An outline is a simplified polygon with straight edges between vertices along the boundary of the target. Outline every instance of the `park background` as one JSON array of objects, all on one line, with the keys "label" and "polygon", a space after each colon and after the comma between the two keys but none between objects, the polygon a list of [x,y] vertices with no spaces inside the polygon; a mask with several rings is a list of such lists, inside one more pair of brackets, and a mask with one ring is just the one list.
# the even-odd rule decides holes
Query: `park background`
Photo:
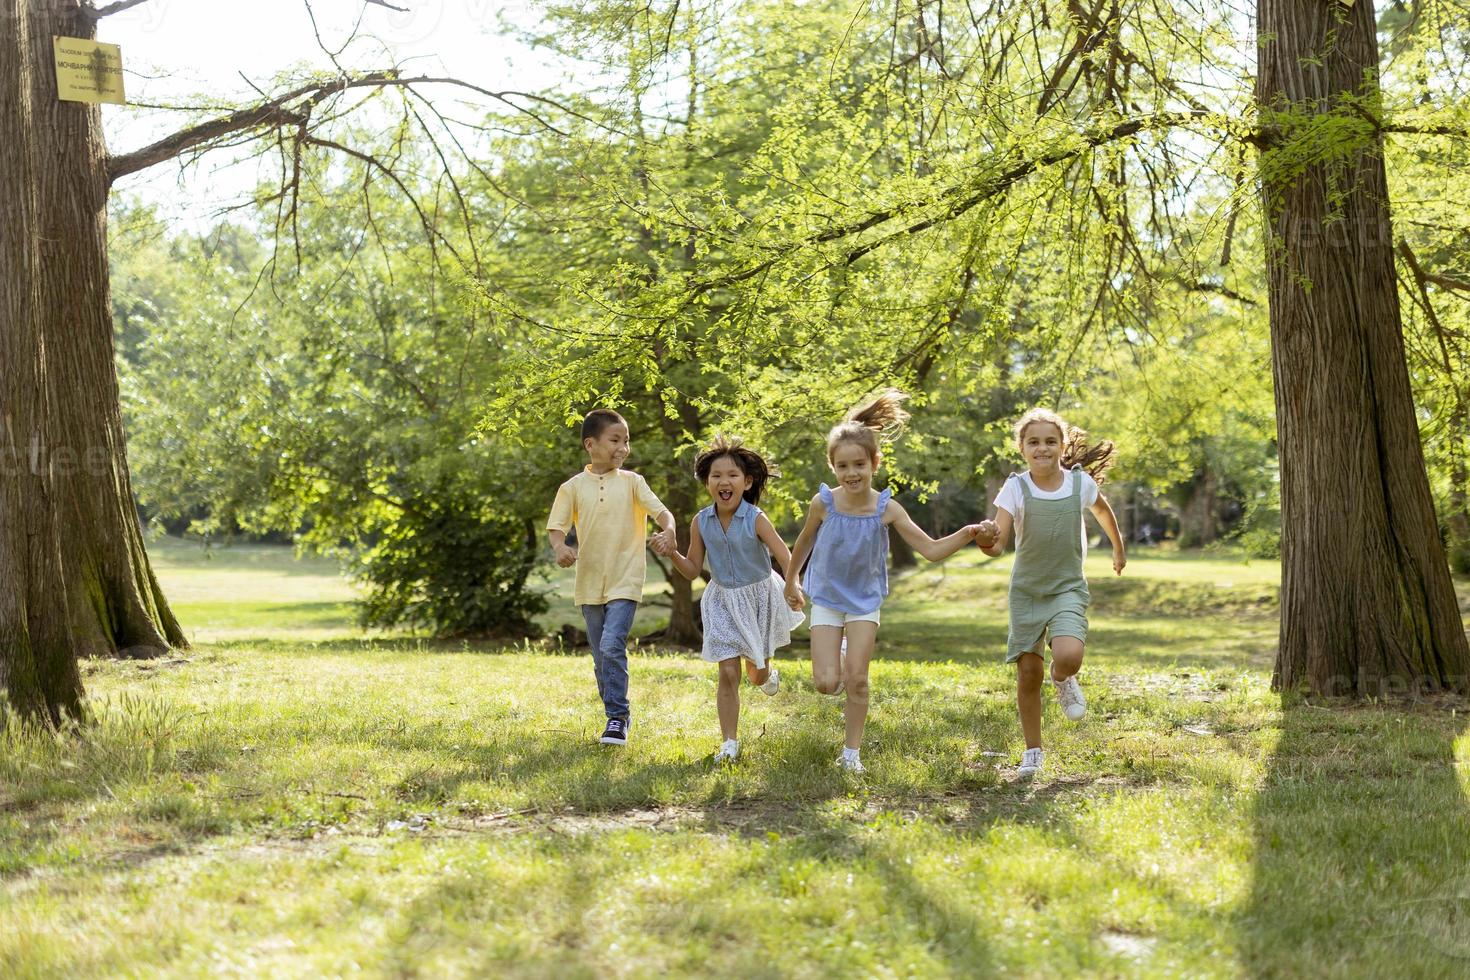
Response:
[{"label": "park background", "polygon": [[[1271,680],[1282,666],[1283,466],[1306,473],[1314,497],[1357,496],[1361,462],[1340,451],[1355,391],[1378,382],[1324,372],[1344,408],[1280,438],[1280,265],[1269,222],[1292,190],[1318,181],[1327,210],[1305,235],[1287,223],[1302,253],[1353,251],[1359,242],[1391,252],[1403,355],[1433,514],[1416,528],[1440,543],[1464,617],[1470,569],[1465,67],[1470,57],[1463,4],[1386,4],[1375,12],[1382,88],[1355,92],[1273,144],[1250,121],[1265,8],[1155,3],[447,3],[396,13],[373,4],[180,28],[186,8],[154,1],[115,13],[149,67],[127,81],[138,105],[103,113],[119,173],[107,198],[110,320],[129,471],[165,608],[189,645],[81,662],[83,724],[25,728],[14,715],[0,732],[0,967],[8,974],[1440,975],[1470,963],[1463,924],[1470,911],[1470,744],[1453,675],[1328,691]],[[630,465],[686,522],[703,502],[692,455],[717,432],[737,432],[781,466],[766,507],[791,540],[801,504],[824,476],[823,433],[857,399],[893,383],[914,393],[912,425],[893,443],[885,476],[921,524],[937,536],[982,516],[1005,474],[1018,467],[1009,425],[1028,406],[1056,407],[1097,437],[1116,440],[1121,458],[1104,489],[1134,547],[1122,580],[1096,556],[1087,720],[1068,727],[1049,702],[1047,778],[1028,787],[1009,778],[1019,748],[1012,674],[1001,665],[1007,559],[968,549],[940,567],[894,547],[895,586],[877,651],[866,775],[844,779],[830,764],[840,736],[837,704],[812,692],[797,636],[785,692],[770,701],[747,693],[740,766],[716,770],[713,672],[697,661],[699,584],[667,579],[653,554],[632,674],[640,721],[620,755],[592,745],[600,719],[565,574],[549,567],[542,526],[556,485],[582,464],[574,425],[584,410],[604,403],[623,411],[633,436]],[[1360,155],[1381,147],[1392,236],[1352,228]],[[280,93],[298,92],[247,126],[141,157],[117,156]],[[1345,580],[1360,556],[1352,527],[1328,555]],[[245,84],[226,83],[225,52],[249,52]],[[361,88],[337,84],[352,73],[402,65]],[[1340,18],[1375,17],[1368,2],[1327,6]],[[174,28],[199,46],[144,45]]]}]

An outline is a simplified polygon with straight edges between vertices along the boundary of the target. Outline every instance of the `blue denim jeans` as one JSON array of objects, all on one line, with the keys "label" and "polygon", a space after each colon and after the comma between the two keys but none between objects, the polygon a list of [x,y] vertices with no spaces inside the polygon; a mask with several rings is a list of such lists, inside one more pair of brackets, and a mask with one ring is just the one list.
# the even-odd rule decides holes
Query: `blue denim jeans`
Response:
[{"label": "blue denim jeans", "polygon": [[630,599],[615,599],[601,605],[582,605],[582,610],[594,661],[594,667],[599,693],[603,701],[607,718],[629,719],[628,686],[627,640],[638,604]]}]

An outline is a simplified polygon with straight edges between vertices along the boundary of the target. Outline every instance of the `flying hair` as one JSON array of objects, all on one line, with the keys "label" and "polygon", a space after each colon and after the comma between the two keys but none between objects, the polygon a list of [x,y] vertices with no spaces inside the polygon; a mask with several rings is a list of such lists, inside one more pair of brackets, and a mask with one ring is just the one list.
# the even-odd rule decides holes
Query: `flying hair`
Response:
[{"label": "flying hair", "polygon": [[779,471],[773,469],[761,455],[743,444],[741,438],[718,435],[707,449],[697,456],[694,465],[694,473],[701,483],[706,482],[715,462],[722,457],[729,457],[746,477],[751,480],[751,486],[742,493],[743,499],[752,504],[757,504],[768,479],[780,476]]},{"label": "flying hair", "polygon": [[1101,485],[1104,481],[1103,476],[1116,461],[1117,454],[1114,442],[1105,440],[1089,446],[1087,432],[1072,425],[1053,410],[1037,407],[1024,414],[1013,429],[1018,447],[1023,444],[1027,428],[1036,424],[1050,424],[1056,426],[1062,437],[1063,447],[1061,465],[1064,470],[1079,466]]},{"label": "flying hair", "polygon": [[901,403],[909,397],[906,393],[890,388],[884,390],[872,399],[851,410],[844,421],[831,429],[827,438],[827,454],[830,463],[838,446],[845,442],[856,443],[865,449],[876,465],[882,443],[891,441],[897,436],[910,416]]}]

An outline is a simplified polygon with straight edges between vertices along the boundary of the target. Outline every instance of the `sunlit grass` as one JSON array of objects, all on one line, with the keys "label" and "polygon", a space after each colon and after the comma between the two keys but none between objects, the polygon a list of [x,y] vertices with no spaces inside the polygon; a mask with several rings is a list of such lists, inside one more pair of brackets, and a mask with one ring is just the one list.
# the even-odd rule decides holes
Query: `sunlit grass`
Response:
[{"label": "sunlit grass", "polygon": [[1275,630],[1274,564],[1140,555],[1118,581],[1095,554],[1093,628],[1084,675],[1090,716],[1069,725],[1046,700],[1047,773],[1029,786],[1010,775],[1020,747],[1012,672],[1002,665],[1006,563],[971,553],[899,576],[883,621],[863,779],[844,778],[832,765],[841,739],[838,703],[811,690],[800,640],[786,659],[787,689],[773,699],[745,687],[742,763],[718,770],[707,761],[718,741],[713,670],[685,651],[633,654],[634,741],[621,751],[594,744],[602,719],[586,654],[476,647],[398,636],[360,637],[346,620],[326,623],[323,606],[350,602],[351,590],[319,563],[294,563],[279,549],[225,550],[206,560],[177,550],[161,555],[166,585],[205,642],[166,661],[87,663],[96,721],[84,731],[52,735],[0,730],[0,975],[615,975],[884,976],[981,975],[1453,975],[1470,960],[1463,924],[1470,905],[1470,745],[1461,704],[1435,702],[1411,711],[1282,704],[1267,688]]}]

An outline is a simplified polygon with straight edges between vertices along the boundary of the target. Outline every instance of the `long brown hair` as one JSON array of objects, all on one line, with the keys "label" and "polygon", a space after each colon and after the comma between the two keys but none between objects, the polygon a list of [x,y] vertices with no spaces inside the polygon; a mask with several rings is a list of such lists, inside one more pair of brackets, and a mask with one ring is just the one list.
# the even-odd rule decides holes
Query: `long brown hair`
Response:
[{"label": "long brown hair", "polygon": [[751,486],[742,493],[743,499],[752,504],[757,504],[767,479],[781,475],[773,469],[761,455],[743,444],[740,438],[718,435],[708,448],[696,457],[693,471],[701,483],[707,482],[714,463],[721,457],[730,457],[742,474],[751,480]]},{"label": "long brown hair", "polygon": [[1105,440],[1089,446],[1087,432],[1070,424],[1053,410],[1037,407],[1025,413],[1013,428],[1018,447],[1023,444],[1026,429],[1033,424],[1050,424],[1056,426],[1061,434],[1063,443],[1062,468],[1067,469],[1079,466],[1100,484],[1104,482],[1103,475],[1116,461],[1117,454],[1114,442]]},{"label": "long brown hair", "polygon": [[838,445],[844,442],[853,442],[863,447],[876,465],[881,444],[895,438],[910,416],[901,403],[909,397],[906,393],[890,388],[881,392],[871,400],[849,411],[844,421],[831,429],[827,438],[827,454],[830,462]]}]

